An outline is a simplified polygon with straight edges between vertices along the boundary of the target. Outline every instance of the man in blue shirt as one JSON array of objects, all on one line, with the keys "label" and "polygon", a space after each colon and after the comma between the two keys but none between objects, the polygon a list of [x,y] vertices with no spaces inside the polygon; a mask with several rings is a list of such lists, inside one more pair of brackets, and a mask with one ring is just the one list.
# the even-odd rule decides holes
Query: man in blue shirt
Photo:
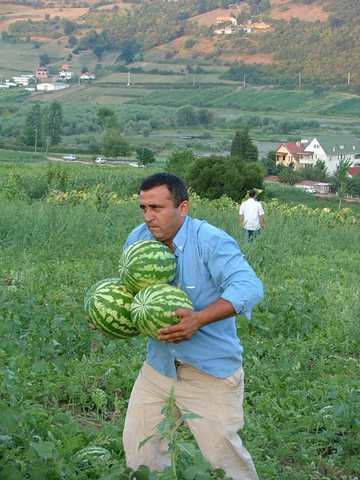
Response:
[{"label": "man in blue shirt", "polygon": [[[203,221],[188,216],[189,201],[185,184],[179,177],[168,173],[157,173],[145,179],[140,188],[140,204],[145,222],[133,230],[125,243],[126,247],[139,240],[154,239],[163,243],[174,253],[177,263],[176,277],[173,284],[185,291],[192,300],[194,310],[178,308],[174,313],[179,319],[178,324],[160,329],[158,340],[149,339],[146,360],[135,383],[130,399],[124,428],[123,441],[128,466],[135,469],[142,464],[159,471],[171,463],[166,449],[156,432],[156,427],[162,419],[161,410],[173,387],[179,412],[186,410],[198,414],[200,418],[188,420],[188,424],[203,454],[214,468],[223,468],[228,476],[236,480],[254,480],[258,478],[250,455],[243,445],[237,431],[243,427],[243,409],[244,375],[242,367],[242,355],[243,349],[237,336],[235,314],[241,314],[250,319],[252,309],[263,297],[262,285],[242,254],[236,241],[225,232]],[[139,444],[152,434],[152,438],[139,449]]]}]

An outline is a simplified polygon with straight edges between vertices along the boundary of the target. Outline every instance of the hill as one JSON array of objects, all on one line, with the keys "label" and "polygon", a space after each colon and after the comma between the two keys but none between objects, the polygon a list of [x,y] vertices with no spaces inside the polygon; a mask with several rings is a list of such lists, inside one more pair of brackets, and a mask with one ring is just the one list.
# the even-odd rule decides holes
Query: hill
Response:
[{"label": "hill", "polygon": [[86,0],[80,1],[41,0],[37,1],[13,0],[0,4],[0,29],[5,46],[0,46],[0,53],[8,45],[31,44],[35,50],[35,55],[52,48],[50,62],[56,64],[67,59],[77,60],[78,56],[90,53],[94,55],[94,63],[111,63],[130,64],[135,60],[164,61],[175,61],[190,64],[206,63],[234,67],[229,78],[236,80],[250,74],[254,83],[293,87],[300,82],[306,86],[322,86],[352,87],[356,94],[360,87],[360,45],[358,41],[360,34],[360,3],[356,0],[239,0],[234,3],[229,0],[180,0],[175,2],[157,0],[127,3],[122,0]]}]

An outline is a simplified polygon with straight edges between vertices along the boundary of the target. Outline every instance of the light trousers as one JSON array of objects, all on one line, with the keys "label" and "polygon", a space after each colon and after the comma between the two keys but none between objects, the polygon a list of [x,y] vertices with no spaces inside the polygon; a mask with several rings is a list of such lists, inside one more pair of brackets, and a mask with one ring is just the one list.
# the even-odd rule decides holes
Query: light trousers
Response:
[{"label": "light trousers", "polygon": [[[167,445],[160,441],[157,426],[163,418],[161,410],[173,387],[177,406],[180,412],[189,411],[196,414],[201,418],[187,420],[187,424],[193,434],[202,453],[213,468],[221,468],[234,480],[259,480],[251,456],[244,446],[238,434],[244,423],[243,418],[244,374],[242,367],[230,377],[223,379],[209,375],[184,363],[177,368],[177,379],[163,376],[145,362],[134,385],[129,401],[123,435],[123,443],[128,467],[135,470],[141,465],[146,465],[153,470],[162,470],[170,464],[170,457],[167,451]],[[139,449],[139,443],[151,435],[154,436]]]}]

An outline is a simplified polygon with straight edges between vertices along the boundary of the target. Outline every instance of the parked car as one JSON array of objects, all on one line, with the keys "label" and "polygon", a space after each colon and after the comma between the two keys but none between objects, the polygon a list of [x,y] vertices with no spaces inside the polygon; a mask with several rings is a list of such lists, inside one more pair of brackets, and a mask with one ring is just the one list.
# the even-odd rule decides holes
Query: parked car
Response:
[{"label": "parked car", "polygon": [[102,156],[98,156],[97,158],[96,156],[95,163],[100,164],[104,164],[106,163],[106,159]]},{"label": "parked car", "polygon": [[304,189],[306,193],[308,193],[312,194],[316,193],[316,192],[315,188],[314,188],[310,186],[309,186]]},{"label": "parked car", "polygon": [[72,161],[77,159],[77,156],[74,154],[66,154],[68,155],[64,155],[63,158],[64,160],[68,160]]}]

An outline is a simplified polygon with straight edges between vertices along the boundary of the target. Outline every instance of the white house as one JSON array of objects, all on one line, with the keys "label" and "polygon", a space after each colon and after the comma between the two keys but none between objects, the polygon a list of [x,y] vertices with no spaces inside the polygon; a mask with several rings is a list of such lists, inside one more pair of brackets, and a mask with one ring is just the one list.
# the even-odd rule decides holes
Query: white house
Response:
[{"label": "white house", "polygon": [[[319,160],[324,162],[329,174],[334,174],[338,165],[342,159],[351,161],[352,165],[360,165],[360,142],[356,137],[349,135],[341,135],[337,136],[333,135],[320,135],[312,139],[303,151],[307,154],[307,159],[306,163],[310,163],[314,164]],[[309,153],[312,154],[311,162],[309,162]],[[301,158],[299,163],[303,163]]]},{"label": "white house", "polygon": [[37,92],[38,91],[47,92],[51,92],[63,89],[68,87],[68,85],[62,83],[56,84],[58,83],[38,83],[36,87]]},{"label": "white house", "polygon": [[33,75],[24,74],[22,75],[12,77],[13,82],[14,82],[18,85],[20,85],[26,87],[29,85],[30,80],[32,80],[36,77]]},{"label": "white house", "polygon": [[61,80],[71,80],[72,76],[72,72],[70,71],[65,70],[61,70],[58,75],[58,78]]},{"label": "white house", "polygon": [[231,26],[226,26],[226,27],[213,30],[216,35],[231,35],[233,32],[233,30]]}]

